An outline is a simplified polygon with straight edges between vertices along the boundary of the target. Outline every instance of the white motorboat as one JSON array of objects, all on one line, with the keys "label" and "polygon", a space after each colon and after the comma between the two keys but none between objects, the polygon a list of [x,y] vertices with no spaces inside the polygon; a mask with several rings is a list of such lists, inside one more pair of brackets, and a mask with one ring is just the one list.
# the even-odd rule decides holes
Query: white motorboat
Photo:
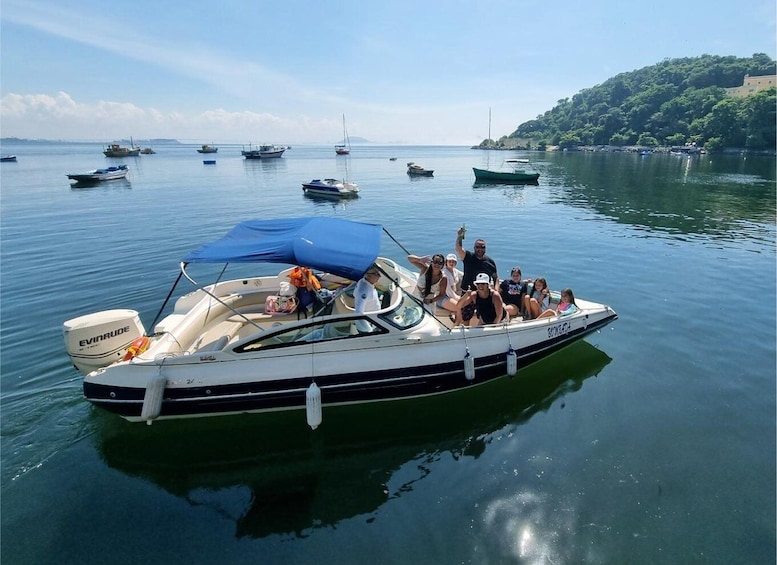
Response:
[{"label": "white motorboat", "polygon": [[[83,395],[94,404],[133,421],[283,410],[306,410],[308,424],[314,428],[322,422],[328,406],[400,399],[450,392],[471,387],[514,373],[617,319],[617,314],[611,307],[577,298],[578,310],[572,314],[529,321],[517,320],[473,328],[453,327],[446,313],[431,314],[412,293],[418,275],[379,254],[382,226],[324,217],[242,221],[223,237],[191,251],[181,262],[181,275],[196,285],[198,289],[175,300],[174,309],[147,333],[135,310],[109,310],[75,318],[64,323],[66,349],[76,367],[84,373]],[[278,313],[278,309],[265,308],[288,287],[290,267],[276,275],[226,280],[202,287],[189,272],[198,263],[234,263],[263,262],[308,266],[313,269],[325,289],[311,312]],[[355,282],[375,263],[382,274],[376,284],[382,298],[380,311],[356,313],[352,295]]]},{"label": "white motorboat", "polygon": [[287,149],[287,146],[280,146],[265,144],[264,145],[260,145],[254,148],[250,145],[248,150],[244,149],[240,153],[247,159],[259,159],[280,158]]},{"label": "white motorboat", "polygon": [[358,196],[359,188],[357,184],[349,181],[332,179],[314,179],[309,182],[302,184],[303,191],[307,194],[340,198],[343,197],[353,197]]},{"label": "white motorboat", "polygon": [[73,180],[79,183],[95,183],[105,181],[116,180],[126,178],[128,174],[128,169],[127,165],[121,165],[104,168],[96,169],[83,173],[67,175],[68,179]]}]

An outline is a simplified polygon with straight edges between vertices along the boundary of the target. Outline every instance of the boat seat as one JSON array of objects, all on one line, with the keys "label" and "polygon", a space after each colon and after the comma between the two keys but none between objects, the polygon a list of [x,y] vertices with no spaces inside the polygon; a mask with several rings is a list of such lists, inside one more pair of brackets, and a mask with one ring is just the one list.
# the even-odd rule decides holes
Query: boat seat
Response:
[{"label": "boat seat", "polygon": [[216,340],[202,346],[193,353],[211,352],[220,351],[227,345],[230,339],[230,335],[223,335]]},{"label": "boat seat", "polygon": [[[225,320],[210,328],[201,335],[196,338],[187,348],[183,342],[185,349],[191,353],[203,351],[215,351],[214,347],[225,335],[228,341],[242,327],[242,323]],[[219,349],[223,349],[227,342],[224,342]]]},{"label": "boat seat", "polygon": [[291,321],[297,321],[297,315],[296,311],[291,313],[267,314],[263,312],[240,312],[240,314],[234,314],[227,319],[228,322],[232,322],[245,323],[247,319],[252,322],[258,323],[274,321],[274,322]]}]

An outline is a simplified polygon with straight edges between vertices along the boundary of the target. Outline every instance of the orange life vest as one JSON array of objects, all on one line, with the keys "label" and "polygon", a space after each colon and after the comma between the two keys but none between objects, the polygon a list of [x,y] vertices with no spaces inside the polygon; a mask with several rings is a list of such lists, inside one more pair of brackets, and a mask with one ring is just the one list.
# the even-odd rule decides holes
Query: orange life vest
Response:
[{"label": "orange life vest", "polygon": [[310,270],[305,267],[296,267],[289,273],[289,279],[294,286],[301,288],[306,288],[308,280],[314,289],[315,290],[320,290],[321,286],[317,278],[312,274]]}]

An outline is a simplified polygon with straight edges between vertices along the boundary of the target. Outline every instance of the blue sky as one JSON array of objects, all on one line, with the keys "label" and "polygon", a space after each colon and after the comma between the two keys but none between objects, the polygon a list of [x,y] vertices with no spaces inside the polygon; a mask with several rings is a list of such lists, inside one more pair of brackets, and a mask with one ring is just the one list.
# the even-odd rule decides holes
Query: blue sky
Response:
[{"label": "blue sky", "polygon": [[346,115],[349,135],[380,143],[473,145],[488,136],[488,113],[492,111],[491,137],[497,139],[581,90],[599,84],[617,74],[656,64],[664,59],[708,54],[747,57],[759,52],[776,57],[775,0],[696,0],[639,2],[604,0],[547,2],[530,0],[406,1],[345,0],[329,1],[208,0],[107,2],[103,0],[2,0],[0,7],[0,136],[105,141],[130,138],[175,138],[185,142],[334,144],[342,135],[342,114]]}]

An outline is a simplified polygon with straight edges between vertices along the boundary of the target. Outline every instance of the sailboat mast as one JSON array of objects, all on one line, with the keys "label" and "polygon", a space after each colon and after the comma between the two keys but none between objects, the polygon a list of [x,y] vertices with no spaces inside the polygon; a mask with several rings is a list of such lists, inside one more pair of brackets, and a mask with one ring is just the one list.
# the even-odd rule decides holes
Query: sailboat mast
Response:
[{"label": "sailboat mast", "polygon": [[491,137],[491,107],[489,107],[489,118],[488,137],[488,145],[490,148],[492,144]]}]

